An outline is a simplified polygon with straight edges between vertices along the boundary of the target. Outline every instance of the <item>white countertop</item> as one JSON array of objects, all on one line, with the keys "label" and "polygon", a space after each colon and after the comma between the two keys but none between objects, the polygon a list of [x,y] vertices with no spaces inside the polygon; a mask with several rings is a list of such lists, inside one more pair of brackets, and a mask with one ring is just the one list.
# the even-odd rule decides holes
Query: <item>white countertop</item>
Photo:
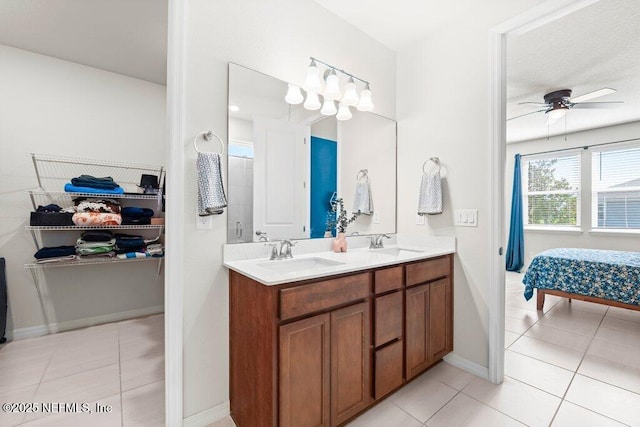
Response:
[{"label": "white countertop", "polygon": [[[343,253],[335,253],[331,251],[324,251],[305,253],[297,255],[294,247],[292,260],[270,260],[266,257],[230,260],[225,259],[224,266],[266,285],[275,285],[366,270],[455,253],[455,238],[440,238],[437,242],[429,241],[423,245],[411,238],[411,244],[397,244],[385,245],[385,250],[396,248],[407,249],[407,251],[402,251],[397,255],[386,254],[364,247],[353,248]],[[319,265],[310,269],[307,262],[313,263],[315,259],[321,263],[324,260],[328,260],[327,264],[336,262],[332,265]],[[286,268],[282,269],[294,271],[278,271],[279,267],[269,268],[279,263]],[[297,264],[301,264],[298,269]]]}]

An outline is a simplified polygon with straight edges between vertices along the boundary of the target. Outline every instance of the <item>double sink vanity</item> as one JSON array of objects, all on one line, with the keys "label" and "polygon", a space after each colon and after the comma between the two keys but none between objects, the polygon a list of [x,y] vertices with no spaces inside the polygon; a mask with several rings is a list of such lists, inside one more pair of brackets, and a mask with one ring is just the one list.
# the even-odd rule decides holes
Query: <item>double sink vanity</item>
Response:
[{"label": "double sink vanity", "polygon": [[349,251],[344,253],[329,252],[331,239],[300,240],[292,250],[293,259],[269,260],[269,248],[263,244],[225,245],[225,265],[229,270],[230,314],[230,386],[231,414],[238,427],[270,426],[275,427],[340,426],[392,393],[438,362],[453,349],[453,258],[455,239],[451,237],[424,237],[393,235],[383,248],[369,249],[365,236],[348,237]]}]

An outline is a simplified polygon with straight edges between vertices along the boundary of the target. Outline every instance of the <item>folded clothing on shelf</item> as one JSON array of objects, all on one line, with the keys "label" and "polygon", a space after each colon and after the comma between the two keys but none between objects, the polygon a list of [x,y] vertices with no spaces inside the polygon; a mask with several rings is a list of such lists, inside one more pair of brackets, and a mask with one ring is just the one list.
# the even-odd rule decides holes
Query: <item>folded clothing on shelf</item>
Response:
[{"label": "folded clothing on shelf", "polygon": [[82,260],[86,259],[101,258],[113,258],[116,256],[115,252],[111,251],[109,252],[93,254],[80,255],[78,258]]},{"label": "folded clothing on shelf", "polygon": [[123,215],[122,221],[122,225],[150,225],[151,223],[151,218],[147,217],[134,218],[128,217],[124,217]]},{"label": "folded clothing on shelf", "polygon": [[145,258],[151,256],[149,255],[148,255],[144,252],[127,252],[125,253],[121,253],[117,255],[118,260],[119,259],[124,259],[141,258]]},{"label": "folded clothing on shelf", "polygon": [[112,177],[96,177],[89,175],[81,175],[78,177],[72,178],[71,181],[72,185],[80,187],[88,187],[96,189],[103,189],[114,190],[120,186],[116,183],[115,183]]},{"label": "folded clothing on shelf", "polygon": [[82,193],[105,194],[124,194],[124,189],[120,187],[113,189],[99,189],[90,187],[78,186],[74,185],[70,183],[66,183],[64,187],[65,192],[78,193]]},{"label": "folded clothing on shelf", "polygon": [[163,257],[164,255],[164,249],[163,244],[159,243],[155,244],[153,244],[147,245],[146,250],[146,254],[153,257]]},{"label": "folded clothing on shelf", "polygon": [[122,224],[122,218],[120,214],[105,213],[87,212],[80,212],[73,214],[72,220],[75,225],[80,226],[117,226]]},{"label": "folded clothing on shelf", "polygon": [[69,255],[67,256],[54,257],[37,259],[36,262],[38,264],[52,263],[76,260],[78,257],[75,255]]},{"label": "folded clothing on shelf", "polygon": [[81,239],[86,242],[106,242],[111,241],[114,237],[113,232],[106,230],[89,230],[81,233]]},{"label": "folded clothing on shelf", "polygon": [[121,213],[122,216],[134,219],[146,217],[151,217],[154,215],[154,211],[152,209],[136,207],[123,207]]},{"label": "folded clothing on shelf", "polygon": [[121,234],[115,234],[115,241],[116,239],[115,245],[116,253],[120,254],[130,252],[144,252],[146,245],[145,241],[142,236],[131,235]]},{"label": "folded clothing on shelf", "polygon": [[109,253],[113,253],[116,240],[115,238],[108,241],[100,242],[88,242],[80,238],[76,242],[76,253],[79,255],[93,255]]},{"label": "folded clothing on shelf", "polygon": [[73,226],[74,224],[72,219],[74,214],[73,213],[59,212],[30,212],[30,226]]},{"label": "folded clothing on shelf", "polygon": [[98,199],[76,198],[74,200],[75,210],[78,212],[87,212],[106,213],[121,214],[121,209],[120,204],[118,201],[111,199]]},{"label": "folded clothing on shelf", "polygon": [[62,209],[59,205],[55,204],[50,204],[45,206],[39,205],[37,209],[36,208],[36,212],[40,212],[55,213],[62,211]]},{"label": "folded clothing on shelf", "polygon": [[38,250],[34,255],[35,258],[39,260],[41,259],[61,257],[67,257],[71,255],[75,256],[76,252],[75,246],[58,246],[56,247],[44,247]]}]

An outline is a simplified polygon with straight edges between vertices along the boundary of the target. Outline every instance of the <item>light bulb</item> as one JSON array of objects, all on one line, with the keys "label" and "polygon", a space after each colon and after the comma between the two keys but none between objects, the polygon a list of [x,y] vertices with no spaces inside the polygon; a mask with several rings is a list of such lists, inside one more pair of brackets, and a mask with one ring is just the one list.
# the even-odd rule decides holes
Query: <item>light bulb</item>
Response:
[{"label": "light bulb", "polygon": [[348,120],[352,118],[352,114],[348,106],[344,105],[345,104],[340,103],[338,108],[338,112],[336,116],[337,121],[338,120]]},{"label": "light bulb", "polygon": [[561,108],[563,107],[559,108],[553,109],[547,113],[550,121],[554,121],[559,119],[565,116],[568,110],[567,108]]},{"label": "light bulb", "polygon": [[341,101],[343,105],[350,106],[354,106],[358,105],[359,99],[356,90],[356,85],[354,81],[353,77],[351,77],[345,87],[345,91]]},{"label": "light bulb", "polygon": [[374,106],[372,102],[372,97],[370,88],[368,84],[360,93],[360,99],[357,108],[360,111],[370,111],[374,109]]},{"label": "light bulb", "polygon": [[330,100],[325,97],[323,105],[321,110],[321,114],[329,116],[334,115],[335,115],[337,111],[334,100]]},{"label": "light bulb", "polygon": [[322,83],[319,70],[314,59],[306,70],[306,77],[304,82],[303,87],[307,92],[314,92],[319,93],[322,89]]},{"label": "light bulb", "polygon": [[320,109],[321,105],[318,95],[316,92],[308,91],[307,93],[307,97],[304,103],[304,108],[308,110],[316,110]]},{"label": "light bulb", "polygon": [[341,93],[339,85],[339,79],[334,70],[332,70],[330,74],[327,76],[325,89],[323,95],[326,99],[333,100],[339,100],[341,97]]},{"label": "light bulb", "polygon": [[290,104],[294,105],[302,103],[304,99],[299,87],[296,85],[289,83],[288,85],[288,89],[287,93],[285,97],[285,101]]}]

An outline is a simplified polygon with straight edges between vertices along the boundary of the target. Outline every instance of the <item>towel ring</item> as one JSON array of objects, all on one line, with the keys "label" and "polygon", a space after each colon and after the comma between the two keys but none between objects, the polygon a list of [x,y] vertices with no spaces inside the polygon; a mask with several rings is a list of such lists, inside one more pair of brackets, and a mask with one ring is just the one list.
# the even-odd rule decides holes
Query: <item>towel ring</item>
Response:
[{"label": "towel ring", "polygon": [[368,170],[366,169],[362,169],[357,173],[356,178],[357,183],[361,178],[366,178],[368,182]]},{"label": "towel ring", "polygon": [[423,172],[424,173],[426,173],[425,166],[426,166],[428,162],[430,162],[434,163],[437,167],[438,168],[437,170],[439,173],[441,169],[440,160],[438,157],[431,157],[423,163],[423,168],[422,166]]},{"label": "towel ring", "polygon": [[201,153],[197,146],[197,141],[198,137],[202,135],[205,140],[207,141],[211,141],[214,136],[219,142],[221,147],[221,150],[220,155],[224,154],[224,143],[222,139],[216,134],[211,131],[204,131],[199,133],[195,136],[195,137],[193,141],[194,148],[197,153]]}]

